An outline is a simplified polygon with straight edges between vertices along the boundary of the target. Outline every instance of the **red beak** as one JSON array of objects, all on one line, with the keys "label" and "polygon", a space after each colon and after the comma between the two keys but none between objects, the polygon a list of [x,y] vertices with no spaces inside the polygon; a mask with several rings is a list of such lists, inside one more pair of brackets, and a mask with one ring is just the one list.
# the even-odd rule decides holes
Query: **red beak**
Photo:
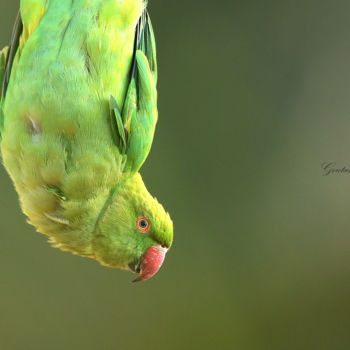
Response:
[{"label": "red beak", "polygon": [[146,251],[141,261],[140,272],[139,276],[132,282],[144,281],[152,277],[158,272],[164,261],[167,249],[160,246],[150,246]]}]

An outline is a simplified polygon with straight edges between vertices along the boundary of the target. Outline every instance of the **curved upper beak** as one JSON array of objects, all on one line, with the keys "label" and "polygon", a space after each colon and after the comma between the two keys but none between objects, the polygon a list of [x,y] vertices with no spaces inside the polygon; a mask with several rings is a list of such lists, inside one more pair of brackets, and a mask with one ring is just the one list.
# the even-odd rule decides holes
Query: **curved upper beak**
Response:
[{"label": "curved upper beak", "polygon": [[165,256],[167,252],[167,248],[164,248],[159,245],[155,246],[152,246],[147,249],[145,253],[142,257],[139,262],[134,262],[128,266],[135,272],[139,273],[139,276],[132,282],[144,281],[154,276],[159,270],[164,262]]}]

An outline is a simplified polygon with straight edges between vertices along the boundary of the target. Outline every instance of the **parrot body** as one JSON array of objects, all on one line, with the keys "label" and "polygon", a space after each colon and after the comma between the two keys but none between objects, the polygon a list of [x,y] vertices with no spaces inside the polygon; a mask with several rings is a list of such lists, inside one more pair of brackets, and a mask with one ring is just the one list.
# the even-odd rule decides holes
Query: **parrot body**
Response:
[{"label": "parrot body", "polygon": [[10,47],[3,50],[0,58],[0,79],[3,78],[1,107],[1,150],[3,162],[19,195],[21,207],[29,222],[40,232],[48,236],[52,245],[75,254],[96,259],[103,265],[140,272],[139,280],[147,279],[157,272],[172,242],[173,228],[171,219],[160,204],[148,192],[138,171],[145,160],[150,149],[157,120],[157,97],[156,86],[157,74],[155,44],[151,23],[143,0],[22,0]]}]

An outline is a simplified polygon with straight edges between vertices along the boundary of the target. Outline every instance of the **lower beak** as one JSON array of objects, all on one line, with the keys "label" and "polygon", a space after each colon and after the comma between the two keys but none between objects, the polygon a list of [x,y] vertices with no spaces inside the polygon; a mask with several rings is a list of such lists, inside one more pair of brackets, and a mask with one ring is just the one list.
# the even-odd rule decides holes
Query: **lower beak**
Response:
[{"label": "lower beak", "polygon": [[141,259],[141,263],[135,268],[135,272],[140,272],[139,276],[132,282],[144,281],[154,276],[158,272],[162,265],[164,261],[166,253],[167,253],[167,249],[162,247],[158,245],[159,246],[152,246],[147,249],[145,253]]}]

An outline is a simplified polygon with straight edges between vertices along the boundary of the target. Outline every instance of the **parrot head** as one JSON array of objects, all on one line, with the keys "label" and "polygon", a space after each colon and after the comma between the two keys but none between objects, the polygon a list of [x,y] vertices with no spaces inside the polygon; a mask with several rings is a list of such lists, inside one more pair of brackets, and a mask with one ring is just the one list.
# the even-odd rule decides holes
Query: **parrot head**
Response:
[{"label": "parrot head", "polygon": [[140,275],[133,282],[140,281],[149,279],[157,273],[163,263],[166,253],[171,246],[173,238],[173,224],[169,215],[158,201],[150,195],[145,186],[139,173],[137,173],[130,178],[117,190],[105,211],[100,221],[93,244],[94,253],[97,260],[104,265],[124,269],[128,269]]}]

